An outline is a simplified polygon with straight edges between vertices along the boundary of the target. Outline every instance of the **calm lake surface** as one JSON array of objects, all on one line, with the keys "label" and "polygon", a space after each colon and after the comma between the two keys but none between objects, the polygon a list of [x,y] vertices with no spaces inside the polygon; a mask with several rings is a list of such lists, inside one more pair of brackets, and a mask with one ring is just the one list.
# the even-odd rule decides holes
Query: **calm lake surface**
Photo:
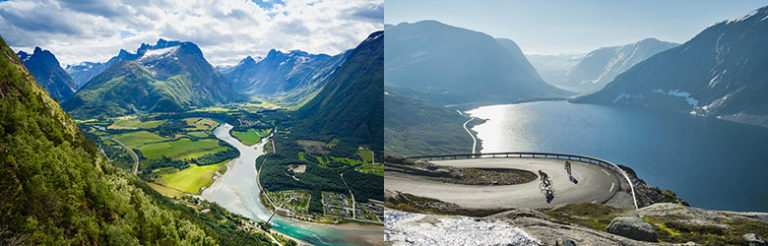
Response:
[{"label": "calm lake surface", "polygon": [[631,167],[649,184],[674,191],[681,198],[689,202],[692,206],[709,209],[743,211],[768,211],[768,129],[727,122],[719,120],[686,115],[648,112],[636,109],[586,104],[576,104],[565,101],[542,101],[517,104],[484,106],[468,111],[471,115],[489,121],[471,128],[478,133],[477,137],[482,140],[482,152],[534,151],[567,153],[588,155]]}]

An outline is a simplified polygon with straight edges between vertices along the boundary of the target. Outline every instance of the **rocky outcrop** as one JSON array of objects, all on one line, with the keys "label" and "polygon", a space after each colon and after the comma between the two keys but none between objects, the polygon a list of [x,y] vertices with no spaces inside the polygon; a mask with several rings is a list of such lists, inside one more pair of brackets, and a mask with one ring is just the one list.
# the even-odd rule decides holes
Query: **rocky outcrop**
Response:
[{"label": "rocky outcrop", "polygon": [[610,233],[641,241],[653,242],[657,241],[657,235],[652,225],[644,221],[637,217],[618,217],[613,219],[609,225],[608,224],[607,231]]},{"label": "rocky outcrop", "polygon": [[746,245],[749,246],[768,246],[768,243],[761,236],[754,233],[750,233],[743,235],[743,239],[746,241]]},{"label": "rocky outcrop", "polygon": [[514,209],[506,212],[483,218],[490,220],[500,220],[505,221],[518,227],[534,238],[538,239],[544,245],[649,245],[649,243],[639,241],[622,236],[592,229],[579,225],[558,220],[544,214],[537,210],[523,209]]},{"label": "rocky outcrop", "polygon": [[636,174],[634,170],[626,166],[617,165],[626,172],[633,184],[635,191],[637,200],[637,204],[640,208],[652,205],[658,203],[675,203],[687,206],[690,206],[687,202],[681,199],[677,198],[674,192],[667,190],[662,190],[658,187],[647,184],[644,180],[639,178]]}]

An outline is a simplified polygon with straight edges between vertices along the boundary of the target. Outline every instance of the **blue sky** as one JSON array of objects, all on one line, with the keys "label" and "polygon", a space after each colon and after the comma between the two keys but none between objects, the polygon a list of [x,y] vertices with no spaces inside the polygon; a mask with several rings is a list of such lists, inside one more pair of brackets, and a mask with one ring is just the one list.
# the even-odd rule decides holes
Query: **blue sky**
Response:
[{"label": "blue sky", "polygon": [[707,27],[718,22],[744,15],[755,9],[768,5],[768,0],[715,1],[711,0],[691,1],[669,0],[644,0],[640,1],[606,0],[571,1],[534,0],[528,1],[512,0],[457,1],[385,0],[385,23],[392,24],[430,19],[465,28],[486,33],[496,37],[512,38],[527,54],[562,54],[585,53],[600,47],[631,43],[650,37],[681,43],[686,41]]},{"label": "blue sky", "polygon": [[134,51],[143,43],[154,43],[159,39],[190,41],[199,45],[207,59],[214,65],[232,65],[247,56],[264,56],[270,49],[287,50],[299,49],[312,53],[324,53],[333,55],[355,47],[371,33],[383,29],[383,0],[187,0],[0,0],[0,34],[14,50],[30,51],[38,46],[53,52],[63,65],[89,61],[105,61],[123,49]]}]

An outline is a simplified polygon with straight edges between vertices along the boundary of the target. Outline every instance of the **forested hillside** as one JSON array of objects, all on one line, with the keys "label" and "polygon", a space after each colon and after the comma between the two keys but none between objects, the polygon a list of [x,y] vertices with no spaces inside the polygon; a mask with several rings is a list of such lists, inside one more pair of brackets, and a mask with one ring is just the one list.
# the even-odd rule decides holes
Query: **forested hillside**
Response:
[{"label": "forested hillside", "polygon": [[[261,244],[270,244],[263,239],[236,229],[236,224],[223,224],[198,214],[185,206],[176,205],[149,189],[135,177],[110,165],[97,150],[94,144],[86,140],[78,130],[77,126],[53,99],[36,82],[9,47],[0,38],[0,137],[0,214],[0,245],[127,245],[150,244],[170,245]],[[220,214],[211,214],[210,218],[222,218]],[[214,203],[212,210],[218,207]]]}]

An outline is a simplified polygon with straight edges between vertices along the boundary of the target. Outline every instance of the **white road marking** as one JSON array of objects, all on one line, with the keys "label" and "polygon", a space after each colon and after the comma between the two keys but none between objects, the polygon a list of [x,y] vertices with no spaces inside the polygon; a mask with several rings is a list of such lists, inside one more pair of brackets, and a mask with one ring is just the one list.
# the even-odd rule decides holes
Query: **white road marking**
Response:
[{"label": "white road marking", "polygon": [[610,177],[610,175],[605,169],[601,169],[606,175]]},{"label": "white road marking", "polygon": [[615,184],[613,181],[611,187],[609,190],[609,192],[613,190],[614,188]]}]

